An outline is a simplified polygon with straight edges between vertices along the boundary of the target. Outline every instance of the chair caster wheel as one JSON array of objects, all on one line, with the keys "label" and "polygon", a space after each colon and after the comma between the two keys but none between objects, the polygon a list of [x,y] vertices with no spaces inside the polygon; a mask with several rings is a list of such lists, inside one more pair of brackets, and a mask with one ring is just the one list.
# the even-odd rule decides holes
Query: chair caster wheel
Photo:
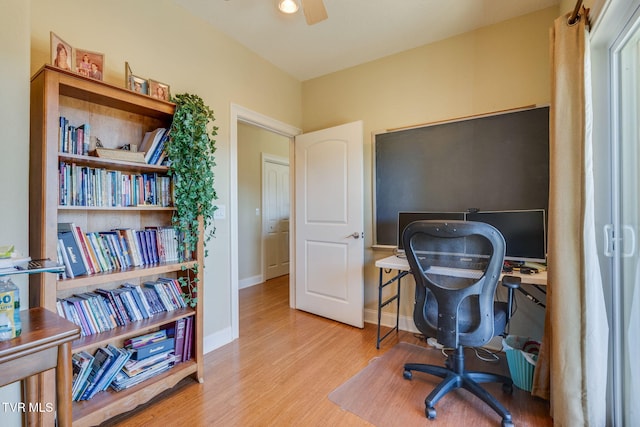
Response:
[{"label": "chair caster wheel", "polygon": [[430,420],[432,420],[436,418],[436,411],[434,407],[426,407],[425,412],[426,417]]},{"label": "chair caster wheel", "polygon": [[503,383],[502,385],[502,389],[504,393],[511,394],[513,393],[513,384]]},{"label": "chair caster wheel", "polygon": [[412,372],[409,370],[404,370],[403,375],[404,379],[411,380],[412,378]]},{"label": "chair caster wheel", "polygon": [[514,425],[512,421],[510,420],[505,420],[503,419],[502,423],[502,427],[514,427]]}]

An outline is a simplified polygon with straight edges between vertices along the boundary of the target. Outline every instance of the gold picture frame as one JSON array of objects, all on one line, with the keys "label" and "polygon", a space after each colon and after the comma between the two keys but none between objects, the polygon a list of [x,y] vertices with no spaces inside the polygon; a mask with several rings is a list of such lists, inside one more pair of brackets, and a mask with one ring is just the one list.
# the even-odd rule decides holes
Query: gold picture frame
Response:
[{"label": "gold picture frame", "polygon": [[149,95],[155,98],[160,99],[166,101],[170,101],[170,86],[164,83],[151,79],[149,79]]},{"label": "gold picture frame", "polygon": [[72,46],[53,32],[50,32],[50,48],[51,64],[56,67],[68,71],[72,71],[71,64],[72,64],[73,50]]}]

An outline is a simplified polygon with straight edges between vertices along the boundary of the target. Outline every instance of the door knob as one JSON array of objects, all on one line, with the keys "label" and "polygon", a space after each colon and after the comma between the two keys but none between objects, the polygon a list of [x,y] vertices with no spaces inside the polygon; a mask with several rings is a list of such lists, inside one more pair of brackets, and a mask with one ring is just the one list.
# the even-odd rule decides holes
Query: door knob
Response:
[{"label": "door knob", "polygon": [[359,239],[360,237],[360,233],[356,232],[353,233],[347,236],[348,237],[354,238],[355,239]]}]

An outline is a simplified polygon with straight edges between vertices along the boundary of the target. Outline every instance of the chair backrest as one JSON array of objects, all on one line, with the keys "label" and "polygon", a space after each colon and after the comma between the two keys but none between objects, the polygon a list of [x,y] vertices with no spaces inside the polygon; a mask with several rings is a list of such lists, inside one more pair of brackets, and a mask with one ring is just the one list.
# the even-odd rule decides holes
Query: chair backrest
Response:
[{"label": "chair backrest", "polygon": [[442,221],[428,220],[414,222],[408,225],[403,234],[403,242],[410,268],[416,282],[414,320],[417,327],[424,335],[437,338],[438,342],[446,347],[456,348],[459,344],[466,346],[481,346],[494,337],[494,296],[503,266],[505,247],[504,238],[497,229],[486,223],[463,221]]}]

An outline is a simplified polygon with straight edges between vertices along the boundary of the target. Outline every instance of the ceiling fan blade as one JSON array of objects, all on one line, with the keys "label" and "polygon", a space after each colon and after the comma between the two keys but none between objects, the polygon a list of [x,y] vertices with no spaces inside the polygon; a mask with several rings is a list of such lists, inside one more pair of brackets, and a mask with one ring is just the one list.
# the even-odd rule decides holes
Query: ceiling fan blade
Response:
[{"label": "ceiling fan blade", "polygon": [[308,25],[313,25],[324,20],[328,18],[327,12],[322,0],[301,0],[302,6],[306,21]]}]

